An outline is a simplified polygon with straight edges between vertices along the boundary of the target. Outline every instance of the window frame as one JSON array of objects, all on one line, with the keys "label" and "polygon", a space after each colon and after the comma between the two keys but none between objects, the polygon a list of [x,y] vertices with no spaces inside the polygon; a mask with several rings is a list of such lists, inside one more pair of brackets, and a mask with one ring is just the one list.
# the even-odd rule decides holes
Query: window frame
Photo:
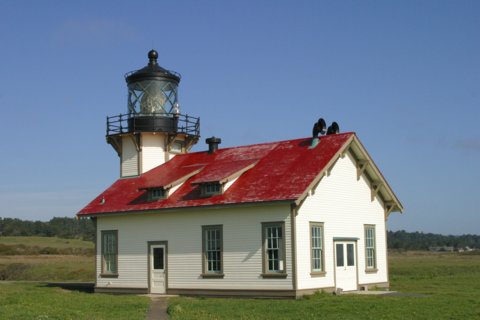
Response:
[{"label": "window frame", "polygon": [[335,242],[335,266],[336,268],[341,267],[345,267],[344,248],[345,250],[344,242]]},{"label": "window frame", "polygon": [[[106,278],[114,278],[118,277],[118,251],[119,245],[118,230],[102,230],[101,233],[101,275],[99,276]],[[107,235],[113,235],[115,240],[115,244],[114,253],[113,252],[114,258],[115,270],[106,270],[106,259],[105,257],[107,253],[105,253],[105,243]]]},{"label": "window frame", "polygon": [[[262,222],[261,227],[262,225],[262,272],[261,276],[265,278],[286,278],[287,276],[286,250],[285,227],[285,221],[280,221],[278,222]],[[278,250],[279,255],[278,259],[280,265],[280,261],[283,261],[283,270],[273,271],[268,268],[269,264],[267,238],[267,229],[271,227],[281,228],[281,238],[280,244]]]},{"label": "window frame", "polygon": [[[185,146],[185,144],[183,140],[174,140],[169,146],[169,152],[175,154],[179,154],[183,153]],[[179,149],[175,149],[174,146],[176,145],[180,147]]]},{"label": "window frame", "polygon": [[[224,277],[223,248],[223,225],[203,225],[202,228],[202,272],[201,276],[204,278],[222,278]],[[220,271],[208,271],[208,247],[207,243],[208,239],[207,238],[208,232],[214,230],[218,230],[220,233]]]},{"label": "window frame", "polygon": [[[365,239],[364,243],[365,247],[365,271],[368,272],[376,272],[378,271],[377,266],[377,260],[376,229],[376,225],[367,224],[365,225],[364,226],[364,235]],[[373,252],[371,259],[373,260],[373,265],[369,265],[369,253],[371,249]],[[373,246],[370,246],[369,243],[370,236],[368,235],[369,231],[371,231]]]},{"label": "window frame", "polygon": [[[212,182],[205,182],[201,183],[200,190],[201,188],[201,196],[203,197],[207,197],[215,195],[219,195],[223,194],[223,188],[224,184],[223,184],[218,181],[214,181]],[[215,190],[214,191],[210,190],[208,190],[215,186]]]},{"label": "window frame", "polygon": [[[148,201],[150,202],[154,202],[154,201],[166,199],[168,196],[168,190],[162,187],[154,187],[156,188],[151,188],[147,189]],[[161,191],[161,195],[154,195],[155,191],[156,193],[157,191]]]},{"label": "window frame", "polygon": [[[325,276],[326,273],[325,268],[325,243],[324,238],[325,240],[324,229],[324,222],[309,222],[310,238],[310,264],[311,268],[310,275],[313,276]],[[318,248],[314,248],[313,228],[320,228],[321,232],[320,237],[321,246],[320,248],[321,252],[320,255],[320,259],[321,269],[314,269],[314,250],[318,250]]]}]

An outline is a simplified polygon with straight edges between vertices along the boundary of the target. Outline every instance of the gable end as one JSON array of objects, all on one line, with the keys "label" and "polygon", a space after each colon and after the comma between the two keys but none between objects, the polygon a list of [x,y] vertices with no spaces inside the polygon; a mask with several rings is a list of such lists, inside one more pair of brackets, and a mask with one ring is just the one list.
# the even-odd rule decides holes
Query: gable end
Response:
[{"label": "gable end", "polygon": [[356,136],[354,134],[335,155],[319,174],[315,178],[309,186],[295,202],[295,205],[300,206],[308,195],[314,192],[314,191],[324,176],[328,176],[335,165],[339,158],[343,158],[347,152],[354,161],[357,168],[357,181],[363,176],[367,182],[371,190],[371,202],[378,196],[383,205],[385,212],[385,217],[387,218],[391,212],[403,212],[403,207],[402,205],[388,184],[371,157]]}]

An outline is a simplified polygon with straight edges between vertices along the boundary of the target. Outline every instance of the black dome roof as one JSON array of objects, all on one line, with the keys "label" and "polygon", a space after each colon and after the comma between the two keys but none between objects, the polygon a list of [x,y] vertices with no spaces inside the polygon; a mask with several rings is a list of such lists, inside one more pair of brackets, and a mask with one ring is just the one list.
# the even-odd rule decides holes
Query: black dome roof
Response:
[{"label": "black dome roof", "polygon": [[152,49],[148,53],[149,62],[148,65],[141,69],[127,73],[125,76],[126,81],[128,84],[139,81],[144,80],[150,80],[159,79],[157,80],[166,79],[179,83],[181,77],[178,73],[162,68],[157,62],[158,52]]}]

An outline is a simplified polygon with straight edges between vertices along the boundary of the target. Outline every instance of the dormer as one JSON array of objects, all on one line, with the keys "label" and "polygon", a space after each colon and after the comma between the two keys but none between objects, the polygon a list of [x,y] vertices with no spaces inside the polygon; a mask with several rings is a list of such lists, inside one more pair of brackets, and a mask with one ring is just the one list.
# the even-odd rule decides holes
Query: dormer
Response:
[{"label": "dormer", "polygon": [[195,164],[193,165],[185,166],[181,167],[176,170],[169,171],[168,174],[162,175],[161,177],[155,176],[155,179],[146,179],[144,186],[139,190],[146,190],[147,194],[147,201],[151,202],[166,199],[172,194],[179,188],[183,185],[183,183],[191,177],[199,173],[205,166],[201,164]]},{"label": "dormer", "polygon": [[239,160],[235,161],[227,160],[218,160],[208,166],[201,172],[197,175],[191,183],[200,186],[200,193],[202,197],[206,197],[223,194],[228,190],[241,175],[253,167],[257,163],[258,159],[249,159],[247,160]]}]

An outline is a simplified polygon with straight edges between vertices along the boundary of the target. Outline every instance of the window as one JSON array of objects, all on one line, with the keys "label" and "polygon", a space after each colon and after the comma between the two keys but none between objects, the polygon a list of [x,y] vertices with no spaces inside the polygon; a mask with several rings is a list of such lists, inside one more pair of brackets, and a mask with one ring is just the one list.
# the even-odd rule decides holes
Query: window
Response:
[{"label": "window", "polygon": [[102,276],[116,276],[118,272],[118,230],[110,230],[108,231],[101,231],[101,245],[102,267]]},{"label": "window", "polygon": [[336,246],[336,266],[339,267],[343,267],[344,265],[344,247],[343,243],[337,243]]},{"label": "window", "polygon": [[220,183],[218,182],[208,182],[206,183],[202,183],[201,186],[201,194],[204,196],[208,196],[220,194],[222,193],[222,187]]},{"label": "window", "polygon": [[365,225],[365,245],[366,265],[366,269],[369,270],[376,270],[376,251],[375,230],[375,226],[373,225]]},{"label": "window", "polygon": [[154,247],[153,250],[153,269],[158,270],[164,270],[164,247]]},{"label": "window", "polygon": [[183,149],[184,144],[183,141],[179,140],[175,140],[170,146],[170,152],[175,153],[181,153]]},{"label": "window", "polygon": [[202,226],[203,242],[203,276],[206,277],[223,276],[223,244],[222,225],[218,225],[214,226]]},{"label": "window", "polygon": [[148,200],[151,201],[155,201],[161,199],[165,199],[166,197],[166,190],[163,188],[151,188],[147,190],[148,194]]},{"label": "window", "polygon": [[277,222],[273,223],[262,223],[263,249],[263,276],[286,276],[285,259],[285,248],[283,232],[284,228],[284,222]]},{"label": "window", "polygon": [[318,223],[310,222],[310,232],[311,240],[310,244],[311,250],[311,274],[324,274],[324,266],[323,243],[323,223]]},{"label": "window", "polygon": [[355,266],[354,248],[354,244],[348,243],[347,246],[347,266]]}]

